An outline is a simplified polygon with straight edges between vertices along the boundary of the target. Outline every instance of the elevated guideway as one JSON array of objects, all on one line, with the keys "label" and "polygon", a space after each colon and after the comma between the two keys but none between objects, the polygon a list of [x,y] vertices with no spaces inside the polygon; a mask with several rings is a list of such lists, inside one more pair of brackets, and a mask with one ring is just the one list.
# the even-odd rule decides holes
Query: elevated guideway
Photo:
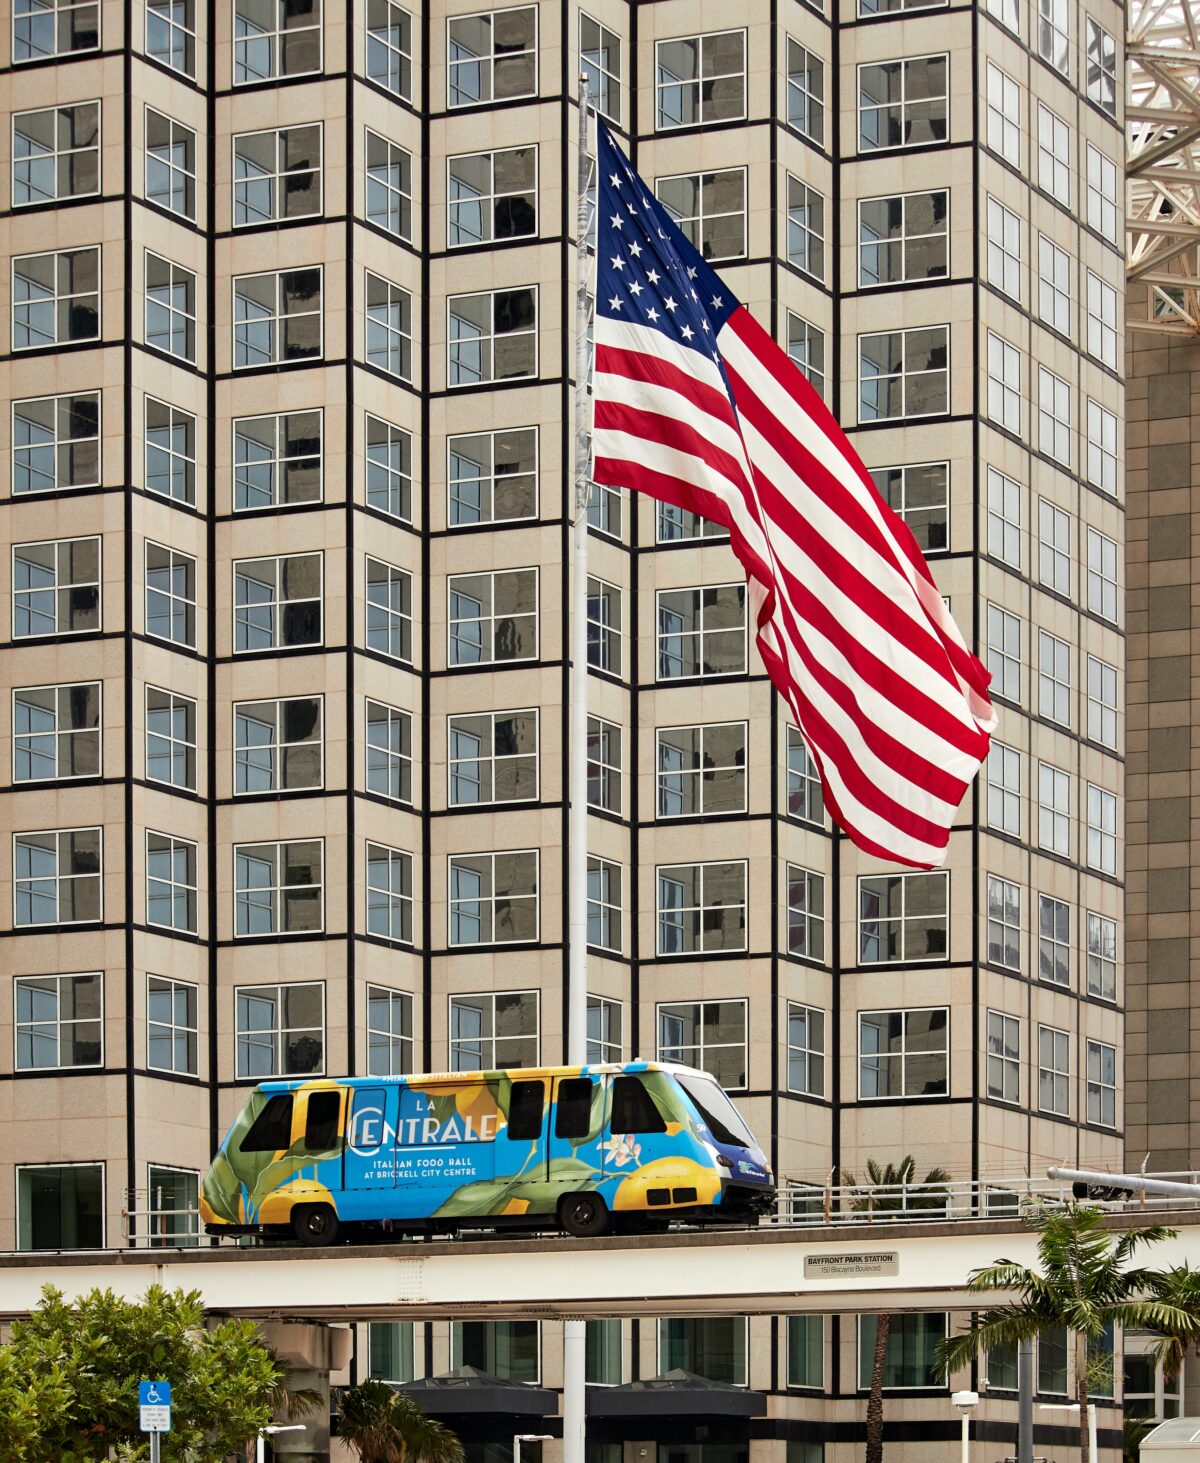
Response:
[{"label": "elevated guideway", "polygon": [[[0,1257],[0,1320],[23,1315],[36,1306],[43,1285],[53,1284],[70,1298],[99,1285],[132,1299],[154,1284],[198,1290],[206,1306],[217,1313],[260,1318],[338,1322],[461,1318],[526,1319],[969,1309],[966,1283],[971,1272],[1002,1257],[1033,1265],[1038,1237],[1015,1218],[888,1221],[882,1216],[866,1224],[781,1224],[769,1227],[578,1240],[565,1238],[483,1239],[307,1249],[256,1247],[112,1250],[92,1253],[12,1254]],[[1106,1221],[1115,1232],[1157,1222],[1178,1229],[1178,1237],[1154,1247],[1154,1265],[1200,1264],[1200,1208],[1188,1206],[1109,1214]]]}]

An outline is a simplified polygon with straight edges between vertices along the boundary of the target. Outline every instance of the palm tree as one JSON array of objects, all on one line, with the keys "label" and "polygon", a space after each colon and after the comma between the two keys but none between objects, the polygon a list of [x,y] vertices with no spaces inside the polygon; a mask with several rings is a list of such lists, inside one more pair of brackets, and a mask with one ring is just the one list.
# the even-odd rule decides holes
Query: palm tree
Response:
[{"label": "palm tree", "polygon": [[[858,1186],[852,1174],[844,1173],[844,1187],[860,1188],[849,1202],[850,1209],[866,1211],[870,1217],[879,1212],[919,1209],[945,1209],[946,1193],[936,1188],[919,1188],[915,1195],[908,1192],[915,1181],[916,1164],[912,1155],[906,1155],[899,1165],[887,1164],[881,1167],[875,1159],[868,1159],[866,1170],[868,1185]],[[887,1347],[892,1321],[892,1314],[880,1313],[876,1317],[871,1386],[867,1404],[865,1463],[881,1463],[883,1452],[883,1388]],[[921,1184],[937,1186],[948,1183],[951,1176],[944,1170],[936,1166],[928,1172]]]},{"label": "palm tree", "polygon": [[381,1381],[367,1380],[341,1393],[338,1436],[354,1446],[362,1463],[463,1463],[464,1453],[459,1438],[441,1423],[428,1417],[410,1397]]},{"label": "palm tree", "polygon": [[1159,1319],[1151,1319],[1146,1328],[1161,1337],[1152,1353],[1156,1363],[1162,1363],[1165,1377],[1171,1379],[1179,1374],[1189,1345],[1200,1355],[1200,1271],[1186,1264],[1150,1274],[1150,1295],[1165,1308]]},{"label": "palm tree", "polygon": [[973,1292],[1016,1291],[1020,1301],[976,1314],[965,1331],[939,1345],[938,1368],[944,1376],[972,1362],[980,1353],[998,1346],[1014,1346],[1047,1331],[1065,1329],[1075,1336],[1077,1393],[1081,1463],[1086,1463],[1088,1452],[1088,1342],[1095,1346],[1114,1323],[1139,1327],[1175,1325],[1181,1318],[1178,1309],[1160,1300],[1142,1298],[1154,1293],[1156,1272],[1129,1266],[1137,1250],[1174,1236],[1175,1230],[1152,1225],[1113,1236],[1105,1228],[1101,1211],[1077,1204],[1055,1209],[1039,1204],[1024,1215],[1025,1223],[1038,1231],[1038,1271],[1004,1258],[971,1274],[967,1288]]}]

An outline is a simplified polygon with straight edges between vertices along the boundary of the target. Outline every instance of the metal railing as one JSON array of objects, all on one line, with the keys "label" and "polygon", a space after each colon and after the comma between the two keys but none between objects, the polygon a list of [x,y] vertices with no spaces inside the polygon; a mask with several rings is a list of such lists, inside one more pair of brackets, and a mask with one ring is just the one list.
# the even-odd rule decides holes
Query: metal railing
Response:
[{"label": "metal railing", "polygon": [[161,1188],[149,1189],[127,1189],[123,1191],[121,1216],[122,1240],[127,1247],[173,1248],[196,1247],[203,1243],[212,1245],[217,1241],[202,1236],[199,1212],[196,1206],[177,1206],[167,1201],[174,1197]]}]

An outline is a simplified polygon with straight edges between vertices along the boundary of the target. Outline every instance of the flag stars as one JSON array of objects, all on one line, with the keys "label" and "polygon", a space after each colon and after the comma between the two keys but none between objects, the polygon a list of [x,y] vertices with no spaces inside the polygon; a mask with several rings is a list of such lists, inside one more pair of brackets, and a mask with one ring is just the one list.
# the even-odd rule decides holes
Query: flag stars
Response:
[{"label": "flag stars", "polygon": [[640,282],[635,280],[630,286],[630,291],[636,298],[642,291],[643,287]]},{"label": "flag stars", "polygon": [[665,308],[672,313],[677,309],[677,303],[673,298],[668,295],[664,301]]},{"label": "flag stars", "polygon": [[697,269],[693,266],[689,266],[687,269],[687,275],[690,280],[695,280],[697,276]]},{"label": "flag stars", "polygon": [[623,220],[619,214],[614,214],[611,218],[610,222],[613,227],[619,229],[623,227]]},{"label": "flag stars", "polygon": [[610,298],[609,303],[610,307],[614,309],[621,309],[623,302],[618,295]]},{"label": "flag stars", "polygon": [[685,324],[681,330],[681,334],[684,339],[690,342],[695,333],[690,326]]},{"label": "flag stars", "polygon": [[630,243],[629,250],[632,257],[639,258],[642,252],[641,246],[635,241]]},{"label": "flag stars", "polygon": [[719,310],[723,308],[723,299],[718,295],[714,295],[712,299],[712,308]]},{"label": "flag stars", "polygon": [[650,308],[647,313],[647,318],[652,322],[656,322],[660,318],[657,310]]},{"label": "flag stars", "polygon": [[624,266],[624,261],[619,255],[611,258],[612,267],[617,270],[623,270]]},{"label": "flag stars", "polygon": [[650,269],[647,274],[648,281],[653,285],[657,285],[660,279],[660,275],[653,269]]},{"label": "flag stars", "polygon": [[622,185],[622,180],[616,172],[610,175],[610,184],[619,189]]}]

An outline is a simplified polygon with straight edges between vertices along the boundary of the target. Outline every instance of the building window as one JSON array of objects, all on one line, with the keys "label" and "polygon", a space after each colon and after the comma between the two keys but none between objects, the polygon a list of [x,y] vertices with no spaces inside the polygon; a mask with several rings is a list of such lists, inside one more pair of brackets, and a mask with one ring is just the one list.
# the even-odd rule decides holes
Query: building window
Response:
[{"label": "building window", "polygon": [[989,828],[1019,838],[1021,823],[1021,753],[993,739],[987,759],[987,819]]},{"label": "building window", "polygon": [[820,826],[824,820],[823,786],[798,728],[789,725],[787,729],[787,780],[786,791],[788,816]]},{"label": "building window", "polygon": [[197,756],[196,721],[196,702],[173,692],[146,685],[146,733],[145,756],[147,780],[195,791]]},{"label": "building window", "polygon": [[167,116],[146,107],[145,116],[145,194],[147,201],[169,212],[190,220],[195,220],[196,182],[196,153],[194,132]]},{"label": "building window", "polygon": [[449,903],[449,942],[451,946],[487,945],[526,942],[538,939],[539,911],[539,855],[537,849],[508,852],[452,855],[449,861],[450,898]]},{"label": "building window", "polygon": [[[787,1008],[787,1083],[788,1091],[814,1097],[823,1097],[825,1093],[825,1017],[822,1011],[789,1000]],[[788,1385],[805,1385],[790,1380]]]},{"label": "building window", "polygon": [[387,705],[368,699],[366,703],[366,777],[368,790],[379,796],[406,803],[411,801],[412,761],[412,719],[410,714]]},{"label": "building window", "polygon": [[945,1096],[948,1091],[948,1009],[932,1008],[859,1013],[859,1099],[864,1100]]},{"label": "building window", "polygon": [[994,332],[987,331],[987,407],[989,420],[997,426],[1016,435],[1021,435],[1022,358],[1019,350]]},{"label": "building window", "polygon": [[1039,234],[1039,316],[1043,323],[1069,338],[1071,332],[1071,285],[1069,256],[1044,235]]},{"label": "building window", "polygon": [[536,569],[526,569],[483,574],[451,576],[448,581],[449,615],[449,661],[451,666],[474,665],[536,659],[538,646],[537,604],[538,586]]},{"label": "building window", "polygon": [[195,0],[147,0],[146,13],[145,48],[147,56],[181,75],[194,79],[196,43]]},{"label": "building window", "polygon": [[987,472],[987,550],[990,555],[1017,569],[1021,568],[1021,486],[1013,480],[989,465]]},{"label": "building window", "polygon": [[1111,749],[1117,749],[1117,737],[1118,674],[1116,668],[1093,656],[1087,655],[1087,734],[1089,739]]},{"label": "building window", "polygon": [[367,0],[367,37],[366,66],[368,79],[402,100],[412,101],[412,17],[406,10],[388,0]]},{"label": "building window", "polygon": [[1043,850],[1069,858],[1070,846],[1070,821],[1071,781],[1069,773],[1040,761],[1038,782],[1039,816],[1038,844]]},{"label": "building window", "polygon": [[14,989],[16,1054],[15,1067],[19,1071],[99,1067],[102,1063],[103,977],[100,973],[17,978]]},{"label": "building window", "polygon": [[322,435],[322,413],[316,410],[234,420],[234,507],[236,511],[258,510],[316,501],[321,499]]},{"label": "building window", "polygon": [[859,202],[859,286],[863,287],[945,277],[948,269],[948,230],[949,192],[941,190],[865,200]]},{"label": "building window", "polygon": [[191,934],[197,933],[197,849],[195,843],[151,831],[146,833],[146,920],[149,925]]},{"label": "building window", "polygon": [[234,709],[234,794],[259,794],[321,787],[323,783],[322,697],[303,697],[283,700],[236,703]]},{"label": "building window", "polygon": [[1016,703],[1021,701],[1021,623],[1018,617],[989,602],[987,609],[987,626],[988,634],[985,660],[992,677],[991,689],[994,694]]},{"label": "building window", "polygon": [[656,179],[655,188],[658,199],[686,237],[705,258],[713,261],[740,258],[746,254],[746,169],[736,168],[718,172],[674,176]]},{"label": "building window", "polygon": [[367,985],[367,1074],[374,1076],[391,1076],[409,1073],[413,1070],[412,999],[409,994],[374,985]]},{"label": "building window", "polygon": [[1087,224],[1109,242],[1115,243],[1117,238],[1117,170],[1114,162],[1088,142],[1086,149],[1086,196]]},{"label": "building window", "polygon": [[[623,1375],[622,1350],[622,1321],[619,1317],[586,1321],[586,1344],[585,1377],[587,1385],[616,1386],[621,1383]],[[603,1450],[607,1445],[601,1444]]]},{"label": "building window", "polygon": [[63,345],[100,338],[99,288],[100,252],[94,247],[61,252],[15,257],[12,262],[12,347],[14,351]]},{"label": "building window", "polygon": [[192,364],[196,361],[196,276],[181,266],[147,251],[145,258],[145,343],[150,348]]},{"label": "building window", "polygon": [[1070,1115],[1070,1038],[1067,1032],[1043,1025],[1038,1026],[1038,1110],[1043,1113],[1065,1116]]},{"label": "building window", "polygon": [[736,584],[663,591],[657,594],[657,679],[662,680],[744,673],[746,664],[745,584]]},{"label": "building window", "polygon": [[1068,598],[1071,592],[1071,560],[1070,556],[1071,516],[1045,499],[1039,499],[1039,576],[1042,587]]},{"label": "building window", "polygon": [[234,561],[234,652],[241,653],[321,644],[322,635],[322,554],[317,553],[287,557]]},{"label": "building window", "polygon": [[687,1065],[709,1073],[728,1091],[747,1086],[747,1003],[744,999],[701,1002],[658,1004],[657,1009],[657,1060]]},{"label": "building window", "polygon": [[[786,1346],[787,1387],[820,1390],[824,1388],[824,1315],[794,1315],[787,1318]],[[802,1455],[800,1463],[812,1463]],[[789,1463],[796,1463],[795,1459],[789,1458]],[[820,1455],[815,1455],[818,1463]]]},{"label": "building window", "polygon": [[449,524],[453,527],[532,518],[537,513],[537,428],[531,427],[449,437],[448,442],[449,474]]},{"label": "building window", "polygon": [[234,226],[257,225],[320,214],[322,204],[321,161],[321,128],[318,124],[236,135],[233,140],[234,173],[233,178]]},{"label": "building window", "polygon": [[1039,629],[1038,702],[1038,714],[1068,728],[1072,723],[1071,709],[1072,692],[1071,677],[1071,648],[1069,643]]},{"label": "building window", "polygon": [[589,947],[620,953],[622,942],[622,872],[619,864],[589,855],[587,861],[587,942]]},{"label": "building window", "polygon": [[924,145],[934,145],[946,141],[948,110],[948,56],[942,54],[915,58],[860,65],[858,69],[859,103],[859,152]]},{"label": "building window", "polygon": [[945,872],[862,877],[859,882],[859,958],[862,963],[910,963],[945,959],[948,952],[948,895],[949,875]]},{"label": "building window", "polygon": [[1018,0],[987,0],[987,10],[990,15],[1016,35],[1020,35],[1019,10]]},{"label": "building window", "polygon": [[622,1038],[623,1010],[621,1002],[590,995],[587,998],[587,1063],[613,1063],[622,1061]]},{"label": "building window", "polygon": [[236,1074],[238,1079],[249,1079],[320,1074],[324,1065],[324,985],[320,982],[235,988],[236,1024]]},{"label": "building window", "polygon": [[101,769],[101,682],[19,688],[13,690],[13,781],[20,782],[63,780],[99,776]]},{"label": "building window", "polygon": [[1117,870],[1117,799],[1115,794],[1088,782],[1087,792],[1087,867],[1115,877]]},{"label": "building window", "polygon": [[452,248],[537,235],[537,147],[529,146],[449,157],[448,162],[447,246]]},{"label": "building window", "polygon": [[657,815],[660,819],[743,812],[746,808],[746,772],[747,726],[744,721],[672,728],[660,728],[657,733]]},{"label": "building window", "polygon": [[367,413],[366,420],[366,498],[368,507],[405,522],[411,522],[412,488],[411,437],[407,430]]},{"label": "building window", "polygon": [[509,802],[537,801],[538,793],[538,711],[530,710],[509,712],[489,712],[448,717],[449,805],[464,806]]},{"label": "building window", "polygon": [[1115,118],[1117,113],[1116,91],[1117,87],[1116,79],[1117,57],[1115,39],[1089,15],[1086,20],[1086,97],[1108,115]]},{"label": "building window", "polygon": [[[101,1163],[78,1163],[63,1166],[16,1167],[17,1207],[17,1248],[22,1251],[102,1249],[104,1244],[104,1169]],[[86,7],[94,16],[97,6]],[[67,11],[68,25],[73,12]]]},{"label": "building window", "polygon": [[199,1245],[199,1173],[154,1165],[148,1165],[149,1201],[148,1229],[150,1247],[193,1247]]},{"label": "building window", "polygon": [[1017,1105],[1020,1099],[1020,1020],[1000,1012],[989,1010],[987,1016],[986,1083],[988,1099]]},{"label": "building window", "polygon": [[145,470],[147,490],[190,506],[195,505],[196,457],[196,420],[194,416],[174,406],[146,395],[144,400]]},{"label": "building window", "polygon": [[1116,1128],[1117,1089],[1116,1084],[1116,1047],[1089,1039],[1086,1046],[1086,1121],[1091,1124],[1112,1128]]},{"label": "building window", "polygon": [[787,124],[820,147],[824,145],[825,101],[824,74],[825,70],[824,61],[788,36],[787,43]]},{"label": "building window", "polygon": [[317,71],[321,65],[321,0],[234,0],[234,84],[252,84]]},{"label": "building window", "polygon": [[12,8],[13,50],[12,59],[16,62],[47,59],[95,49],[99,46],[99,7],[97,3],[80,3],[76,0],[26,0]]},{"label": "building window", "polygon": [[1019,302],[1021,298],[1021,278],[1022,258],[1020,217],[990,195],[987,198],[987,281],[1010,298]]},{"label": "building window", "polygon": [[1071,389],[1068,383],[1044,367],[1039,366],[1039,391],[1038,414],[1039,431],[1038,444],[1040,452],[1069,468],[1071,461]]},{"label": "building window", "polygon": [[1114,624],[1118,620],[1117,545],[1113,540],[1089,527],[1087,533],[1088,570],[1087,575],[1087,598],[1089,611]]},{"label": "building window", "polygon": [[588,785],[587,801],[590,808],[620,816],[622,803],[622,765],[621,730],[618,725],[589,715],[587,729]]},{"label": "building window", "polygon": [[[538,1325],[536,1321],[477,1322],[451,1322],[451,1361],[453,1367],[469,1365],[492,1376],[514,1383],[537,1383],[539,1375],[539,1348]],[[498,1066],[519,1064],[497,1062]]]},{"label": "building window", "polygon": [[98,393],[89,393],[13,401],[13,469],[12,490],[14,495],[64,490],[98,485],[100,480],[99,446],[100,440],[100,397]]},{"label": "building window", "polygon": [[823,963],[825,955],[825,881],[824,876],[788,863],[787,868],[787,951],[792,957]]},{"label": "building window", "polygon": [[449,359],[449,384],[454,387],[537,376],[537,290],[533,287],[519,289],[453,296],[448,299],[449,323],[448,343]]},{"label": "building window", "polygon": [[[946,1315],[942,1313],[919,1313],[893,1316],[886,1345],[883,1390],[921,1390],[939,1387],[942,1383],[937,1364],[937,1346],[947,1335]],[[870,1390],[872,1375],[876,1324],[874,1316],[860,1316],[858,1326],[858,1386],[860,1391]]]},{"label": "building window", "polygon": [[395,238],[407,241],[411,239],[412,202],[411,155],[386,138],[367,128],[365,133],[366,149],[366,209],[368,222]]},{"label": "building window", "polygon": [[1058,202],[1069,208],[1071,195],[1070,182],[1070,130],[1066,123],[1047,107],[1038,103],[1038,186]]},{"label": "building window", "polygon": [[[367,901],[367,928],[370,935],[396,943],[411,944],[413,937],[413,861],[410,853],[368,841],[366,847]],[[407,996],[393,998],[406,1002],[409,1008],[402,1033],[408,1040],[408,1059],[411,1063],[411,1002]],[[411,1071],[411,1064],[402,1068],[393,1070]],[[374,1050],[369,1030],[369,1050]],[[372,1065],[369,1070],[375,1074],[378,1069]]]},{"label": "building window", "polygon": [[656,542],[661,544],[708,539],[727,539],[728,531],[723,525],[694,513],[663,502],[658,502],[656,506]]},{"label": "building window", "polygon": [[236,277],[233,282],[234,298],[234,368],[251,368],[317,358],[322,350],[322,267],[315,267]]},{"label": "building window", "polygon": [[1089,270],[1087,274],[1087,340],[1086,349],[1088,354],[1115,371],[1117,363],[1117,295],[1113,288]]},{"label": "building window", "polygon": [[948,411],[949,327],[940,325],[859,336],[859,415],[861,421],[937,415]]},{"label": "building window", "polygon": [[366,560],[366,643],[368,648],[390,658],[409,663],[412,659],[412,576],[407,571],[368,556]]},{"label": "building window", "polygon": [[825,262],[825,198],[789,172],[787,176],[787,257],[790,264],[821,282],[824,278]]},{"label": "building window", "polygon": [[589,527],[619,541],[621,537],[622,507],[622,491],[607,484],[591,483],[589,489],[587,515]]},{"label": "building window", "polygon": [[660,131],[685,126],[701,126],[743,118],[746,112],[746,34],[740,29],[656,42],[656,129]]},{"label": "building window", "polygon": [[708,953],[746,949],[747,865],[743,860],[660,867],[656,871],[657,905],[657,955],[664,956]]},{"label": "building window", "polygon": [[1021,889],[1019,885],[989,874],[987,878],[987,959],[992,963],[1016,971],[1021,970]]},{"label": "building window", "polygon": [[315,840],[235,846],[235,932],[238,937],[252,937],[319,932],[323,924],[323,841]]},{"label": "building window", "polygon": [[385,373],[405,381],[411,381],[412,326],[411,321],[411,294],[395,284],[368,271],[365,277],[366,299],[366,329],[365,346],[367,363]]},{"label": "building window", "polygon": [[919,545],[926,554],[948,549],[949,505],[949,463],[940,462],[871,469],[871,476],[882,497],[907,523]]},{"label": "building window", "polygon": [[619,677],[621,671],[621,591],[616,587],[589,575],[587,585],[587,662],[590,667]]},{"label": "building window", "polygon": [[75,829],[14,834],[14,924],[21,927],[92,922],[102,919],[102,832],[100,828]]},{"label": "building window", "polygon": [[196,644],[196,561],[189,556],[171,548],[147,540],[145,546],[145,627],[147,635],[194,649]]},{"label": "building window", "polygon": [[579,47],[581,71],[587,76],[590,103],[601,115],[619,124],[621,112],[622,41],[618,35],[581,11],[579,17]]},{"label": "building window", "polygon": [[1087,446],[1086,463],[1087,481],[1093,486],[1115,497],[1118,491],[1117,417],[1089,397],[1087,404]]},{"label": "building window", "polygon": [[452,108],[537,95],[537,8],[531,6],[455,17],[448,20],[448,106]]},{"label": "building window", "polygon": [[100,538],[94,537],[15,545],[13,549],[13,635],[15,639],[96,631],[101,628],[100,599]]},{"label": "building window", "polygon": [[1068,1336],[1065,1328],[1052,1328],[1041,1333],[1037,1339],[1037,1374],[1036,1389],[1039,1394],[1068,1396]]},{"label": "building window", "polygon": [[1069,0],[1038,0],[1038,55],[1065,76],[1068,72],[1070,56],[1069,16]]},{"label": "building window", "polygon": [[1062,901],[1043,894],[1039,896],[1039,979],[1048,983],[1065,987],[1069,985],[1070,973],[1070,906]]},{"label": "building window", "polygon": [[1112,919],[1089,911],[1086,916],[1087,964],[1087,994],[1108,1001],[1116,1001],[1117,925]]},{"label": "building window", "polygon": [[726,1317],[669,1318],[659,1320],[659,1374],[677,1369],[696,1374],[717,1386],[746,1386],[746,1318],[734,1316]]},{"label": "building window", "polygon": [[152,974],[147,977],[146,1015],[147,1027],[147,1065],[150,1069],[195,1076],[198,1072],[198,991],[195,985]]},{"label": "building window", "polygon": [[99,193],[100,186],[100,106],[94,102],[13,114],[13,160],[12,206],[40,204]]},{"label": "building window", "polygon": [[787,311],[787,353],[819,395],[823,395],[825,387],[825,334],[809,321],[792,311]]},{"label": "building window", "polygon": [[996,65],[989,61],[986,68],[986,134],[987,146],[1015,168],[1020,168],[1021,136],[1021,92],[1018,83]]},{"label": "building window", "polygon": [[539,999],[537,991],[518,991],[455,996],[450,997],[450,1070],[455,1071],[493,1070],[536,1066],[539,1059]]}]

